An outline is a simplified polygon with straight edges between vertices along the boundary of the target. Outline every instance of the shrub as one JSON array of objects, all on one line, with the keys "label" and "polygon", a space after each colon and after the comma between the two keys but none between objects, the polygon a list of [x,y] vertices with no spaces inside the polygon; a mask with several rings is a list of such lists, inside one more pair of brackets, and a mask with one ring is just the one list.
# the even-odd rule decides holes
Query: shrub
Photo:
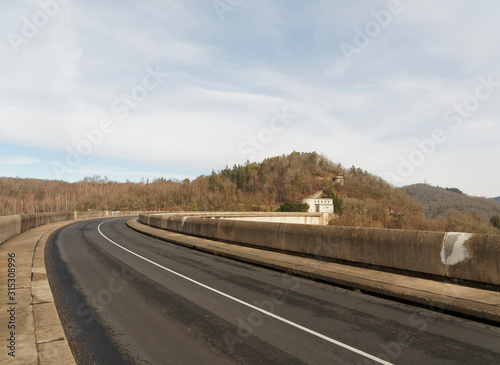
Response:
[{"label": "shrub", "polygon": [[309,209],[309,204],[305,203],[293,203],[289,202],[281,205],[279,209],[280,212],[307,212]]}]

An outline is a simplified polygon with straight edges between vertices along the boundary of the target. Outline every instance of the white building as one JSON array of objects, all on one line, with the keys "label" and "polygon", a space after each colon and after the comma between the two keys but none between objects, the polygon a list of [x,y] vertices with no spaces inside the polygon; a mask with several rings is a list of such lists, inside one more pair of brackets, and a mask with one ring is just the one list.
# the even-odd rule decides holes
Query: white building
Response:
[{"label": "white building", "polygon": [[309,204],[309,208],[308,212],[327,213],[333,214],[334,210],[333,199],[329,198],[320,198],[323,194],[322,189],[314,194],[308,197],[301,200],[301,202]]}]

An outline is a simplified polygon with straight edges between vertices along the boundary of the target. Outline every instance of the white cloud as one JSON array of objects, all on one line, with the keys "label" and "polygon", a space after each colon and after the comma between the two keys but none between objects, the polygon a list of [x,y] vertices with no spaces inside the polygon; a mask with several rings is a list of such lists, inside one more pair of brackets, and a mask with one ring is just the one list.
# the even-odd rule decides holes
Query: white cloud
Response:
[{"label": "white cloud", "polygon": [[0,158],[0,164],[11,165],[26,165],[38,163],[40,162],[39,160],[31,158],[20,156],[16,156],[14,157]]}]

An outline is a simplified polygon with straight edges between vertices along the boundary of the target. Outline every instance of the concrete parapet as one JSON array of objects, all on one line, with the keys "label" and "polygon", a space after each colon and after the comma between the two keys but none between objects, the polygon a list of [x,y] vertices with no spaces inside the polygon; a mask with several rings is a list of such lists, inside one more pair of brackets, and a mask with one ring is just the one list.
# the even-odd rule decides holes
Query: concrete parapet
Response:
[{"label": "concrete parapet", "polygon": [[328,225],[330,221],[334,216],[333,214],[325,213],[295,212],[185,212],[169,213],[155,212],[157,213],[174,216],[181,215],[187,217],[201,217],[215,219],[237,220],[248,221],[263,222],[286,223],[304,224],[323,225]]},{"label": "concrete parapet", "polygon": [[21,217],[18,215],[12,215],[10,216],[4,216],[0,217],[0,244],[4,243],[11,238],[21,233]]},{"label": "concrete parapet", "polygon": [[73,213],[73,218],[76,219],[81,219],[96,218],[108,216],[107,215],[108,212],[104,211],[76,211],[74,212]]},{"label": "concrete parapet", "polygon": [[65,213],[50,213],[28,214],[24,214],[20,215],[21,219],[21,232],[25,232],[30,229],[38,227],[42,225],[62,221],[73,219],[73,214],[69,212]]},{"label": "concrete parapet", "polygon": [[[442,258],[445,263],[446,276],[496,285],[500,285],[500,235],[476,234],[454,233],[447,233],[445,243],[443,246],[443,253]],[[444,253],[446,244],[448,247],[448,252]]]},{"label": "concrete parapet", "polygon": [[243,221],[224,219],[211,219],[205,214],[141,214],[138,221],[148,225],[177,232],[216,240],[298,254],[303,254],[319,258],[394,270],[418,275],[423,274],[477,283],[477,285],[500,287],[500,235],[487,235],[473,234],[348,227]]},{"label": "concrete parapet", "polygon": [[52,223],[74,219],[84,219],[104,217],[137,215],[141,212],[121,211],[86,211],[82,212],[71,212],[49,213],[26,214],[6,216],[0,216],[0,245],[9,239],[19,234],[40,226]]},{"label": "concrete parapet", "polygon": [[126,216],[139,215],[140,211],[75,211],[74,213],[73,211],[74,219],[85,219],[94,218],[107,217],[122,216]]}]

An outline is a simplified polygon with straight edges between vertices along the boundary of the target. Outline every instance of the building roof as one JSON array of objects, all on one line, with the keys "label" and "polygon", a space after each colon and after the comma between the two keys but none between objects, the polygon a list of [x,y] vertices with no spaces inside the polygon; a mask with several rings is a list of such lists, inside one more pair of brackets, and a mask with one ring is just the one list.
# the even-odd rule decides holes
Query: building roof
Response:
[{"label": "building roof", "polygon": [[315,193],[310,196],[309,196],[304,199],[316,199],[320,198],[323,194],[324,193],[323,190],[319,190],[319,191]]}]

